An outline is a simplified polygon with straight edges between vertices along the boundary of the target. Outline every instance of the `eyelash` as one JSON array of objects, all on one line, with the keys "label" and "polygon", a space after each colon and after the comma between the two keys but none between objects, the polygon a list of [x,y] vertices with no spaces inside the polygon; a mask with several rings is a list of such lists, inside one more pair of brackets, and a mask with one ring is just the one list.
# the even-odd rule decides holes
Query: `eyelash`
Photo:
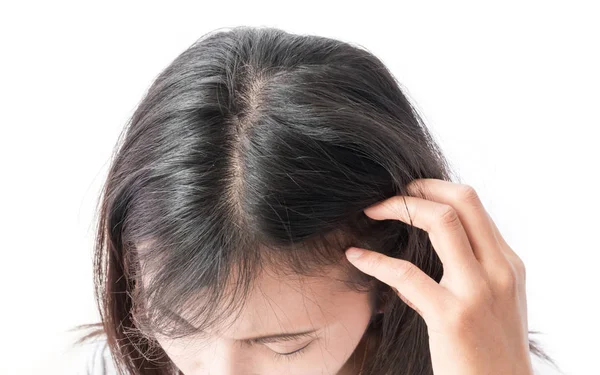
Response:
[{"label": "eyelash", "polygon": [[308,343],[308,344],[301,348],[295,351],[288,353],[283,354],[281,353],[273,352],[274,356],[276,360],[282,360],[282,359],[290,361],[302,355],[307,347],[312,343],[312,341]]}]

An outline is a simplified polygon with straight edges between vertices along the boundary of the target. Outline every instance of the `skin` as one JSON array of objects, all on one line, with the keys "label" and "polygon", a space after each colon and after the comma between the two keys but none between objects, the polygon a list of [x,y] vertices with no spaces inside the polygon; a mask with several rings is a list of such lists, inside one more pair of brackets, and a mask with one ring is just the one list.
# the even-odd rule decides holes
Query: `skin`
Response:
[{"label": "skin", "polygon": [[435,179],[419,179],[406,186],[411,196],[395,196],[365,209],[365,215],[377,220],[399,220],[425,230],[444,266],[444,274],[439,284],[411,263],[365,249],[349,248],[345,255],[356,267],[395,288],[402,299],[419,313],[427,323],[434,375],[477,375],[481,374],[502,375],[534,375],[528,348],[528,330],[524,264],[503,238],[472,187]]},{"label": "skin", "polygon": [[[339,269],[327,269],[322,277],[277,277],[271,272],[263,272],[257,285],[249,297],[240,316],[235,321],[227,320],[223,330],[201,339],[172,339],[158,338],[158,342],[176,366],[187,375],[268,374],[312,375],[330,374],[343,375],[356,375],[360,369],[366,336],[365,331],[373,312],[369,302],[368,294],[347,290],[339,280],[343,275]],[[270,334],[297,332],[318,329],[311,337],[301,337],[290,341],[263,343],[249,343],[244,339]],[[298,356],[277,357],[276,353],[289,353],[308,345]]]}]

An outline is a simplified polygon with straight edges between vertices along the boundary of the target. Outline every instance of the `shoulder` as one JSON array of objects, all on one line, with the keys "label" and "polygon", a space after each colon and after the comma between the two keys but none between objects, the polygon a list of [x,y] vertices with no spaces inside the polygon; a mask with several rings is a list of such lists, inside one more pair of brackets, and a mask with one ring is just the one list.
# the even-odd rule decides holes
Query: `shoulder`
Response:
[{"label": "shoulder", "polygon": [[60,361],[62,366],[61,373],[68,375],[117,375],[116,367],[113,362],[109,349],[107,345],[105,336],[100,335],[81,343],[76,343],[71,346],[63,353],[63,357]]}]

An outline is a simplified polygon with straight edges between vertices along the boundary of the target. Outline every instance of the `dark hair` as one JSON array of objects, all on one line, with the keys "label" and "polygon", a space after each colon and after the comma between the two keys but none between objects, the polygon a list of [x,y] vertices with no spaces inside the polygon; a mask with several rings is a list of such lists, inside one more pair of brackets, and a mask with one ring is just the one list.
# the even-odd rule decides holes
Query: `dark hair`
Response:
[{"label": "dark hair", "polygon": [[[409,195],[404,186],[418,178],[452,179],[450,167],[412,104],[403,93],[398,82],[380,60],[364,48],[326,37],[292,34],[276,28],[240,26],[208,33],[182,53],[156,78],[119,138],[99,203],[95,257],[95,291],[102,322],[91,326],[102,328],[84,339],[103,332],[118,368],[130,374],[156,375],[176,373],[175,367],[153,337],[157,334],[179,337],[204,330],[225,316],[211,313],[218,307],[237,311],[261,270],[268,266],[279,271],[313,275],[326,266],[345,267],[348,287],[371,293],[373,307],[384,306],[384,313],[373,317],[367,333],[377,338],[377,345],[365,366],[364,374],[432,374],[426,323],[383,283],[349,265],[343,251],[352,244],[411,261],[439,283],[444,269],[425,231],[395,220],[376,221],[364,216],[363,208],[397,194]],[[196,316],[197,330],[179,321],[177,315]],[[532,339],[529,350],[551,361]],[[236,285],[232,291],[224,292],[224,285]]]}]

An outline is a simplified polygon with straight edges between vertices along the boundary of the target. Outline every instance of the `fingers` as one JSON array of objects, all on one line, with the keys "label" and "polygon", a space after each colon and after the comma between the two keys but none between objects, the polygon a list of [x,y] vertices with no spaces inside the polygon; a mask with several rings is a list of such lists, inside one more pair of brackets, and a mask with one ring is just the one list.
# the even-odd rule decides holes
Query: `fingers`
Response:
[{"label": "fingers", "polygon": [[463,284],[457,286],[472,286],[481,276],[481,267],[474,255],[469,240],[456,211],[452,206],[416,197],[404,196],[394,196],[366,209],[364,213],[375,220],[394,219],[399,220],[427,231],[432,244],[444,266],[444,275],[454,282]]},{"label": "fingers", "polygon": [[483,264],[489,261],[494,262],[502,259],[499,252],[500,248],[498,244],[490,218],[481,201],[476,191],[471,186],[463,184],[458,184],[447,181],[436,179],[422,179],[411,182],[407,187],[410,192],[416,194],[420,194],[424,191],[428,199],[452,206],[458,215],[464,227],[472,247],[475,257]]},{"label": "fingers", "polygon": [[[348,259],[352,264],[363,272],[372,276],[389,285],[400,293],[402,298],[408,305],[414,309],[426,320],[428,316],[434,316],[442,311],[444,302],[448,296],[448,291],[441,286],[434,280],[413,264],[407,261],[390,257],[383,254],[365,249],[361,249],[353,247],[346,250],[346,255]],[[357,257],[352,257],[353,254],[361,254]]]},{"label": "fingers", "polygon": [[490,222],[494,230],[494,234],[499,243],[500,243],[505,255],[514,267],[517,275],[519,277],[524,281],[526,277],[526,272],[525,265],[523,261],[516,253],[507,243],[499,231],[494,221],[489,217]]},{"label": "fingers", "polygon": [[474,255],[488,273],[492,272],[500,266],[506,266],[507,259],[504,253],[512,252],[498,231],[490,216],[484,207],[476,191],[470,186],[437,179],[418,179],[407,185],[408,191],[416,195],[425,195],[426,199],[452,206],[456,212],[464,228],[472,248]]}]

